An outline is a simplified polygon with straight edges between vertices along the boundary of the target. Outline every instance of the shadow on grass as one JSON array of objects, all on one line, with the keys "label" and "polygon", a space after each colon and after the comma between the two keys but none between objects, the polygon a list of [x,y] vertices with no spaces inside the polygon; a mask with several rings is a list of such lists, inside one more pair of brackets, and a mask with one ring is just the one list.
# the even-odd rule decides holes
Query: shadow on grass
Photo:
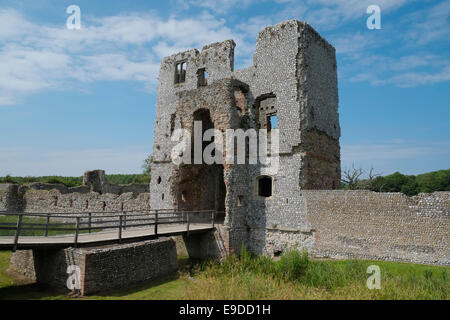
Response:
[{"label": "shadow on grass", "polygon": [[53,299],[64,298],[64,294],[60,292],[51,289],[45,286],[40,285],[36,283],[31,284],[21,285],[15,285],[7,287],[0,288],[0,300],[30,300]]},{"label": "shadow on grass", "polygon": [[107,290],[84,297],[78,297],[65,290],[57,289],[44,285],[36,283],[30,283],[22,284],[20,279],[14,278],[14,284],[7,287],[0,288],[0,300],[69,300],[73,299],[90,300],[105,300],[128,299],[132,300],[141,299],[174,299],[182,297],[182,292],[187,283],[183,280],[183,275],[186,275],[192,267],[198,263],[185,258],[179,258],[179,271],[170,275],[165,276],[159,279],[139,283],[131,284],[131,287]]}]

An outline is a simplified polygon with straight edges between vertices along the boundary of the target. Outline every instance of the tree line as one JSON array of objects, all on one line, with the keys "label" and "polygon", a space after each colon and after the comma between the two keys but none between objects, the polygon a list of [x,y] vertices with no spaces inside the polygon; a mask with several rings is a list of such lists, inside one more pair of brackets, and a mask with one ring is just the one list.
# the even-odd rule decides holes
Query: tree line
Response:
[{"label": "tree line", "polygon": [[[39,182],[40,183],[58,184],[62,184],[68,187],[74,187],[82,185],[83,177],[73,177],[53,176],[31,177],[15,177],[8,175],[4,177],[0,177],[0,183],[26,184]],[[150,183],[151,176],[146,174],[112,174],[110,175],[106,175],[106,180],[111,184],[119,184],[142,183]]]},{"label": "tree line", "polygon": [[413,196],[422,193],[430,193],[438,191],[450,191],[450,169],[436,171],[418,175],[406,175],[396,172],[390,175],[383,176],[375,173],[372,167],[367,173],[367,177],[363,179],[362,177],[366,172],[360,168],[355,168],[353,165],[352,168],[344,170],[342,174],[342,185],[343,189],[358,190],[369,190],[377,192],[400,192],[409,196]]},{"label": "tree line", "polygon": [[[13,177],[8,175],[4,177],[0,177],[0,183],[26,184],[39,182],[40,183],[58,184],[62,184],[68,187],[72,187],[81,186],[83,181],[83,177],[73,177],[53,176],[31,177]],[[150,183],[151,179],[151,169],[152,157],[150,154],[143,162],[142,168],[143,172],[140,174],[107,174],[105,177],[108,183],[113,184],[149,183]]]}]

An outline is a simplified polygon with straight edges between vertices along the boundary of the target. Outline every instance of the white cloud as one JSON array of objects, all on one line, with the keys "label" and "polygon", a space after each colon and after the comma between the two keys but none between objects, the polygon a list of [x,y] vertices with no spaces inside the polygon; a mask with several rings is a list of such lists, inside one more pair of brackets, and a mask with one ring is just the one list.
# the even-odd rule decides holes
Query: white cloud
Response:
[{"label": "white cloud", "polygon": [[[307,0],[303,1],[291,0],[276,0],[275,2],[286,4],[286,7],[282,14],[283,16],[295,17],[299,20],[306,21],[314,27],[326,30],[332,29],[359,18],[364,22],[368,16],[366,11],[369,6],[375,4],[381,7],[382,14],[388,13],[398,9],[407,3],[407,0],[379,0],[375,2],[372,0]],[[294,13],[294,16],[288,13]]]},{"label": "white cloud", "polygon": [[154,83],[156,79],[154,77],[157,73],[159,69],[159,65],[151,60],[152,58],[148,57],[146,61],[133,61],[124,55],[120,54],[99,54],[97,55],[81,57],[84,68],[84,74],[79,77],[88,80],[99,80],[118,81],[129,80],[140,81],[148,83]]},{"label": "white cloud", "polygon": [[32,24],[25,20],[23,16],[18,12],[14,10],[10,9],[0,9],[0,41],[5,41],[24,34],[30,32],[35,31],[33,24]]},{"label": "white cloud", "polygon": [[440,56],[430,54],[428,55],[412,55],[395,58],[377,55],[370,55],[364,58],[358,59],[358,64],[353,67],[357,70],[364,68],[365,72],[358,72],[350,78],[350,81],[359,82],[369,82],[373,85],[384,85],[391,84],[400,87],[412,87],[450,81],[450,60]]},{"label": "white cloud", "polygon": [[188,9],[193,6],[199,7],[213,11],[219,14],[223,14],[228,12],[232,9],[236,8],[240,8],[242,10],[254,3],[263,2],[265,0],[179,0],[178,5],[183,7],[183,9]]},{"label": "white cloud", "polygon": [[344,54],[357,53],[365,51],[367,52],[369,47],[373,44],[373,38],[364,33],[364,35],[359,32],[358,33],[342,35],[332,36],[330,38],[331,43],[335,46],[337,54]]},{"label": "white cloud", "polygon": [[[18,103],[23,96],[44,90],[64,90],[70,82],[115,81],[137,81],[150,90],[155,89],[160,61],[162,57],[191,48],[199,48],[212,42],[234,39],[237,44],[236,53],[236,68],[251,64],[256,37],[263,28],[289,18],[305,19],[315,27],[327,30],[347,22],[367,16],[366,9],[373,1],[365,0],[306,0],[302,2],[291,0],[275,0],[280,9],[273,14],[252,16],[244,22],[231,17],[232,24],[219,15],[232,9],[243,10],[254,4],[267,5],[270,0],[215,0],[207,1],[185,0],[177,2],[180,9],[199,8],[205,11],[191,15],[173,15],[164,19],[154,12],[131,13],[99,18],[83,17],[82,30],[68,30],[63,26],[31,23],[21,12],[10,9],[0,9],[0,106]],[[448,62],[437,65],[436,61],[444,57],[428,58],[429,54],[393,58],[373,55],[370,50],[382,48],[387,42],[374,34],[358,32],[351,34],[337,34],[327,37],[336,46],[340,61],[339,68],[340,74],[353,81],[366,81],[374,85],[393,84],[400,86],[410,86],[448,81]],[[408,17],[404,23],[414,18],[418,23],[412,25],[408,37],[423,44],[448,34],[448,19],[450,8],[450,0],[446,1]],[[383,14],[397,9],[406,4],[406,0],[380,0],[376,3],[381,6]],[[421,70],[428,65],[431,69]]]},{"label": "white cloud", "polygon": [[160,41],[152,48],[155,53],[160,57],[162,58],[163,57],[170,56],[179,52],[185,51],[189,49],[188,47],[182,47],[168,44],[168,42],[164,41]]},{"label": "white cloud", "polygon": [[372,82],[376,85],[394,84],[401,87],[413,87],[421,85],[425,85],[443,82],[450,81],[450,64],[442,70],[435,72],[408,72],[393,76],[393,77],[381,80],[375,80]]},{"label": "white cloud", "polygon": [[449,19],[450,15],[450,0],[446,0],[439,3],[435,6],[412,13],[405,17],[402,22],[408,31],[406,34],[406,38],[416,45],[425,45],[431,42],[444,39],[448,39],[450,35]]},{"label": "white cloud", "polygon": [[187,48],[199,47],[214,42],[233,38],[246,49],[244,38],[234,34],[230,28],[226,27],[224,19],[218,19],[207,13],[201,13],[195,17],[181,18],[174,16],[164,20],[153,13],[137,13],[92,19],[83,18],[82,30],[68,30],[63,26],[37,25],[27,21],[25,17],[15,10],[1,10],[0,15],[0,66],[0,105],[10,105],[18,102],[21,97],[44,90],[54,89],[61,90],[71,87],[66,84],[76,81],[82,82],[101,81],[135,81],[143,83],[146,88],[153,90],[156,85],[160,58]]}]

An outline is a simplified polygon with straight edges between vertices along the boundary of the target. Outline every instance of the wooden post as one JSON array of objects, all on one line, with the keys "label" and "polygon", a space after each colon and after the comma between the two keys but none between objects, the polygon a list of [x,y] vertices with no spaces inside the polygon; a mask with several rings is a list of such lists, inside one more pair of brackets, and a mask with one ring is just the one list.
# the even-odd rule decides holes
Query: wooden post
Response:
[{"label": "wooden post", "polygon": [[126,212],[123,212],[124,215],[123,220],[123,229],[126,230],[127,219]]},{"label": "wooden post", "polygon": [[158,210],[155,210],[155,221],[154,232],[156,237],[158,238]]},{"label": "wooden post", "polygon": [[215,225],[215,211],[212,211],[212,218],[211,216],[212,224],[213,229]]},{"label": "wooden post", "polygon": [[76,230],[74,242],[74,247],[77,248],[78,246],[78,241],[79,231],[80,221],[80,217],[77,217],[76,220]]},{"label": "wooden post", "polygon": [[123,221],[123,217],[122,213],[119,217],[119,243],[121,243],[122,237],[122,227]]},{"label": "wooden post", "polygon": [[48,237],[48,231],[50,219],[50,214],[47,214],[46,221],[46,225],[44,237]]},{"label": "wooden post", "polygon": [[92,213],[87,214],[89,215],[88,220],[88,232],[91,233],[92,216]]},{"label": "wooden post", "polygon": [[22,214],[19,214],[17,223],[16,230],[14,238],[14,243],[12,252],[16,252],[18,244],[18,241],[21,229],[23,216]]},{"label": "wooden post", "polygon": [[189,212],[185,213],[187,214],[187,236],[189,236],[190,223]]}]

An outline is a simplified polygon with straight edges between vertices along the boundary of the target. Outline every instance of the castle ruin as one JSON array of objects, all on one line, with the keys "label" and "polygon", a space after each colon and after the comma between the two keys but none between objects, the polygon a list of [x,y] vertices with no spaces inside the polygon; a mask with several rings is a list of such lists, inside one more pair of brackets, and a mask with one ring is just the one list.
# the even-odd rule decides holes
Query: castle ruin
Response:
[{"label": "castle ruin", "polygon": [[[218,231],[209,240],[199,239],[200,254],[217,255],[216,249],[225,252],[238,252],[243,243],[254,253],[276,256],[290,247],[305,248],[319,256],[332,257],[382,257],[389,259],[436,260],[449,263],[448,193],[434,194],[444,198],[432,219],[421,217],[420,225],[412,227],[421,235],[432,227],[435,231],[425,246],[417,246],[414,254],[414,241],[402,236],[395,250],[389,247],[387,240],[393,245],[396,230],[405,228],[404,219],[409,216],[412,222],[417,218],[412,206],[405,206],[406,197],[399,194],[387,197],[396,199],[388,209],[381,199],[387,195],[368,192],[331,191],[340,187],[340,157],[337,70],[335,49],[308,24],[293,20],[266,28],[259,33],[252,67],[234,71],[234,42],[230,40],[205,46],[201,52],[194,49],[163,58],[160,69],[153,153],[151,189],[151,209],[203,210],[217,210],[224,213]],[[270,133],[274,116],[279,130],[279,171],[275,174],[266,174],[261,164],[174,164],[170,153],[178,141],[171,141],[175,129],[185,129],[193,134],[195,121],[201,121],[203,130],[213,128],[224,132],[228,129],[267,129]],[[378,229],[371,229],[361,234],[361,225],[375,223]],[[390,218],[385,218],[389,211],[394,215]],[[217,248],[211,247],[211,242],[217,242]]]},{"label": "castle ruin", "polygon": [[[337,72],[335,49],[306,23],[291,20],[263,30],[258,36],[253,66],[242,70],[234,71],[234,42],[230,40],[205,46],[200,53],[196,48],[162,59],[159,81],[150,190],[145,186],[116,186],[105,183],[104,172],[86,173],[84,186],[74,188],[52,185],[35,184],[30,186],[0,185],[0,211],[29,212],[77,212],[169,209],[179,211],[215,210],[219,213],[215,222],[216,230],[206,234],[185,236],[184,241],[190,257],[221,256],[234,252],[238,253],[243,243],[254,253],[277,256],[289,248],[306,249],[315,257],[346,259],[353,258],[450,265],[450,192],[438,192],[411,197],[398,193],[379,193],[362,190],[352,191],[340,190],[340,130],[338,108]],[[173,132],[181,128],[193,133],[195,120],[201,122],[203,131],[213,128],[222,132],[231,129],[267,129],[269,141],[275,126],[279,131],[279,170],[273,174],[260,164],[191,164],[187,163],[175,164],[172,160],[172,150],[180,142],[172,141]]]}]

